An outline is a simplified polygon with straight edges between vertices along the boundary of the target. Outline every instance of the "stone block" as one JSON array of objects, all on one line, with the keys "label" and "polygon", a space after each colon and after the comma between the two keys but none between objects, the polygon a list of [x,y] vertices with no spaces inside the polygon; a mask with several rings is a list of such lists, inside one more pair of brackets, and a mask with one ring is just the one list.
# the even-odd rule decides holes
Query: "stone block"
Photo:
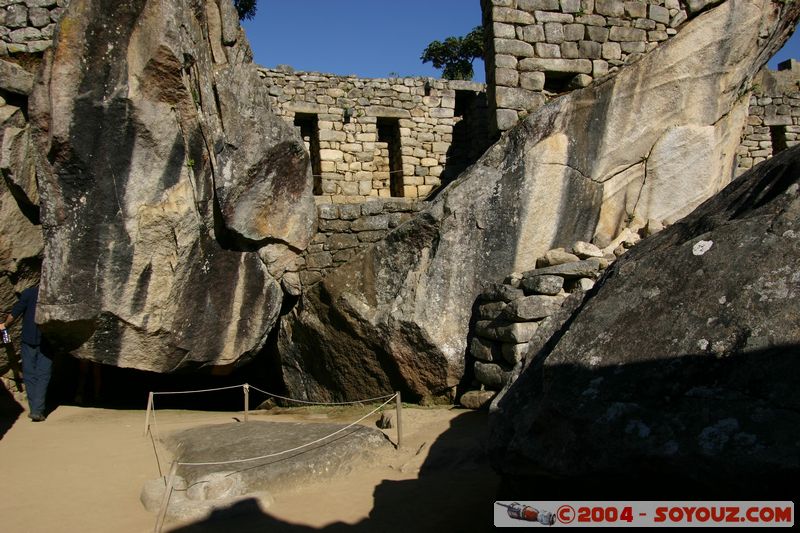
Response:
[{"label": "stone block", "polygon": [[499,38],[512,39],[516,38],[516,30],[514,24],[508,24],[495,22],[492,26],[493,35],[495,38]]},{"label": "stone block", "polygon": [[496,87],[496,93],[497,103],[498,107],[525,110],[535,109],[541,106],[544,102],[544,97],[539,93],[533,92],[520,88]]},{"label": "stone block", "polygon": [[649,7],[649,18],[659,23],[665,24],[669,24],[670,18],[669,10],[665,7],[651,4]]},{"label": "stone block", "polygon": [[564,284],[564,277],[553,275],[541,275],[525,278],[521,281],[521,285],[526,294],[531,294],[554,295],[559,294]]},{"label": "stone block", "polygon": [[34,78],[32,74],[16,64],[4,60],[0,60],[0,89],[10,92],[23,95],[27,95],[32,91]]},{"label": "stone block", "polygon": [[[519,84],[519,74],[516,69],[502,68],[497,68],[495,71],[495,81],[498,86],[517,87]],[[537,47],[542,44],[544,43],[537,43]],[[549,46],[556,46],[554,45],[546,45]],[[537,54],[539,54],[537,49]]]},{"label": "stone block", "polygon": [[344,131],[324,130],[320,129],[319,134],[319,141],[325,141],[346,142],[346,134]]},{"label": "stone block", "polygon": [[620,45],[622,52],[629,54],[640,54],[645,52],[647,45],[645,42],[636,41],[634,42],[621,42]]},{"label": "stone block", "polygon": [[357,232],[364,231],[385,230],[389,228],[389,222],[388,215],[382,214],[383,215],[368,216],[362,217],[351,223],[351,230]]},{"label": "stone block", "polygon": [[25,27],[12,31],[9,35],[10,40],[15,43],[25,43],[42,39],[41,30],[31,27]]},{"label": "stone block", "polygon": [[621,47],[619,43],[610,42],[602,43],[602,58],[608,60],[621,60]]},{"label": "stone block", "polygon": [[523,41],[507,39],[496,39],[494,41],[494,46],[496,53],[510,55],[518,57],[534,57],[534,50],[532,45]]},{"label": "stone block", "polygon": [[386,235],[386,231],[376,230],[370,231],[364,231],[357,233],[358,240],[365,243],[369,243],[376,242],[382,239]]},{"label": "stone block", "polygon": [[537,329],[539,323],[533,322],[519,322],[483,321],[477,321],[475,328],[476,335],[486,339],[508,342],[517,344],[530,341]]},{"label": "stone block", "polygon": [[592,76],[596,79],[606,75],[609,71],[609,65],[607,61],[601,59],[597,59],[592,61],[593,67]]},{"label": "stone block", "polygon": [[498,283],[492,283],[479,295],[479,299],[483,301],[497,301],[510,302],[516,299],[524,296],[523,291],[506,284]]},{"label": "stone block", "polygon": [[604,27],[590,26],[586,26],[587,39],[599,43],[603,43],[608,40],[609,30]]},{"label": "stone block", "polygon": [[573,42],[563,42],[560,47],[561,56],[566,59],[577,59],[582,57],[579,51],[577,43]]},{"label": "stone block", "polygon": [[372,200],[367,202],[366,202],[361,205],[361,214],[368,216],[373,215],[377,215],[382,213],[384,208],[384,202],[379,200]]},{"label": "stone block", "polygon": [[595,10],[597,14],[614,17],[622,17],[625,13],[625,6],[623,1],[619,0],[595,0]]},{"label": "stone block", "polygon": [[560,8],[560,4],[559,0],[517,0],[517,7],[526,11],[533,12],[537,10],[557,10]]},{"label": "stone block", "polygon": [[474,366],[475,374],[475,378],[488,389],[499,390],[503,388],[510,380],[511,372],[498,364],[476,361]]},{"label": "stone block", "polygon": [[559,23],[563,24],[575,22],[573,15],[555,12],[539,11],[535,12],[536,21],[540,23]]},{"label": "stone block", "polygon": [[39,7],[34,7],[29,9],[28,17],[29,17],[30,24],[37,28],[43,28],[51,23],[50,14],[49,10],[45,8]]},{"label": "stone block", "polygon": [[10,28],[22,28],[27,26],[28,14],[28,10],[25,5],[21,4],[10,5],[6,10],[6,16],[5,25]]},{"label": "stone block", "polygon": [[496,395],[496,391],[480,390],[471,390],[463,394],[458,402],[462,405],[461,406],[467,409],[477,410],[488,406]]},{"label": "stone block", "polygon": [[665,31],[649,31],[648,34],[648,40],[652,42],[659,42],[667,40],[668,36]]},{"label": "stone block", "polygon": [[653,30],[657,27],[657,23],[651,19],[645,18],[641,18],[643,19],[638,19],[634,20],[633,27],[638,29],[647,30]]},{"label": "stone block", "polygon": [[495,22],[518,24],[530,24],[534,23],[534,18],[532,14],[526,11],[511,8],[501,7],[492,7],[492,17]]},{"label": "stone block", "polygon": [[592,41],[580,41],[578,44],[578,48],[581,55],[583,57],[591,59],[600,59],[602,56],[602,46],[600,43]]},{"label": "stone block", "polygon": [[615,26],[610,29],[609,40],[616,42],[642,42],[646,41],[646,31],[638,29]]},{"label": "stone block", "polygon": [[640,1],[626,1],[624,4],[624,11],[626,16],[632,18],[643,18],[647,16],[647,3]]},{"label": "stone block", "polygon": [[557,311],[563,301],[563,297],[546,295],[531,295],[515,300],[507,305],[506,309],[503,312],[503,318],[510,321],[532,321],[541,319],[551,315]]},{"label": "stone block", "polygon": [[676,28],[688,19],[688,16],[685,10],[681,10],[674,15],[671,19],[669,24],[670,28]]},{"label": "stone block", "polygon": [[343,152],[339,150],[327,149],[320,149],[320,159],[330,161],[343,161],[343,156],[344,156]]},{"label": "stone block", "polygon": [[581,0],[560,0],[561,7],[561,11],[565,13],[577,13],[582,11]]},{"label": "stone block", "polygon": [[333,262],[332,255],[326,251],[321,252],[313,253],[306,255],[306,263],[309,268],[315,268],[317,269],[332,266]]},{"label": "stone block", "polygon": [[525,89],[535,91],[540,91],[544,88],[545,78],[545,74],[542,72],[522,72],[519,77],[520,81],[520,86]]},{"label": "stone block", "polygon": [[581,24],[568,24],[563,26],[564,39],[567,41],[578,41],[583,40],[586,32],[586,27]]},{"label": "stone block", "polygon": [[545,38],[548,43],[559,44],[564,41],[564,25],[559,23],[544,23]]},{"label": "stone block", "polygon": [[591,14],[589,15],[584,15],[575,17],[575,22],[578,23],[583,24],[587,26],[604,27],[606,26],[606,18],[599,15]]},{"label": "stone block", "polygon": [[510,109],[497,109],[496,113],[496,117],[497,125],[498,130],[503,131],[510,129],[518,122],[518,114],[516,110]]},{"label": "stone block", "polygon": [[504,360],[511,364],[515,365],[521,362],[526,356],[530,346],[529,341],[524,343],[515,344],[509,343],[505,343],[501,345],[501,354]]},{"label": "stone block", "polygon": [[317,206],[318,216],[320,219],[327,220],[333,220],[338,218],[339,214],[339,209],[337,205],[329,204],[322,204]]},{"label": "stone block", "polygon": [[[561,49],[558,44],[540,43],[536,43],[535,46],[536,56],[543,58],[561,58]],[[497,84],[501,84],[499,80]]]},{"label": "stone block", "polygon": [[509,304],[503,301],[496,301],[494,302],[481,303],[476,310],[476,317],[483,320],[496,320]]},{"label": "stone block", "polygon": [[[518,61],[515,56],[501,54],[497,54],[495,57],[495,68],[509,68],[514,69],[517,67]],[[543,39],[543,28],[542,30],[542,41]]]},{"label": "stone block", "polygon": [[339,250],[351,248],[358,246],[359,242],[357,235],[348,233],[344,233],[342,234],[332,234],[328,241],[328,248],[331,250]]},{"label": "stone block", "polygon": [[545,34],[543,25],[538,24],[536,25],[529,25],[522,28],[522,37],[525,42],[532,43],[541,42],[545,41]]},{"label": "stone block", "polygon": [[570,81],[568,85],[568,89],[576,89],[585,87],[592,83],[593,79],[591,75],[585,74],[576,74]]},{"label": "stone block", "polygon": [[490,340],[481,338],[476,336],[472,340],[470,344],[470,354],[476,359],[489,362],[503,360],[501,345]]},{"label": "stone block", "polygon": [[525,58],[518,63],[521,71],[559,72],[566,73],[581,73],[590,74],[592,70],[592,65],[591,60],[585,59],[555,59],[533,58]]}]

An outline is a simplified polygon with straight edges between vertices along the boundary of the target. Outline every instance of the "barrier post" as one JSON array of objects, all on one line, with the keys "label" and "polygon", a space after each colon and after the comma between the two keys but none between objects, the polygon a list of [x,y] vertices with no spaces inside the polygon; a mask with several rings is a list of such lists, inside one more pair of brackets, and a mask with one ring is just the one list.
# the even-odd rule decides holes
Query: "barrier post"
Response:
[{"label": "barrier post", "polygon": [[155,533],[161,533],[166,515],[170,497],[172,492],[178,467],[178,462],[177,459],[173,461],[166,483],[165,491],[161,506],[155,527]]},{"label": "barrier post", "polygon": [[248,422],[249,416],[249,384],[245,383],[243,386],[244,400],[244,423]]},{"label": "barrier post", "polygon": [[149,429],[149,423],[151,410],[153,409],[153,405],[154,393],[151,391],[148,396],[148,401],[146,411],[146,416],[144,432],[144,436],[147,436]]},{"label": "barrier post", "polygon": [[402,443],[402,405],[401,394],[398,390],[396,393],[396,407],[397,441],[397,449],[400,450]]}]

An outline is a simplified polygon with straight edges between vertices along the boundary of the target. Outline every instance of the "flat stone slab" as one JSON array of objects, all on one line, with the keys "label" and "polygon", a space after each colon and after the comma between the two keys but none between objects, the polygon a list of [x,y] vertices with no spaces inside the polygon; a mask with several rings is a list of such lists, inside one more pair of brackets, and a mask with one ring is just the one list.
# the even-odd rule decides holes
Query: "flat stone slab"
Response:
[{"label": "flat stone slab", "polygon": [[[384,434],[377,429],[356,425],[320,442],[295,451],[263,459],[219,465],[201,466],[180,466],[178,472],[190,485],[217,472],[235,472],[241,479],[247,491],[268,491],[273,494],[309,481],[317,481],[347,473],[357,464],[375,459],[380,452],[393,450],[394,446]],[[324,437],[344,428],[348,424],[294,422],[250,421],[242,423],[202,426],[176,433],[169,437],[167,444],[180,462],[219,462],[258,457],[292,449]]]}]

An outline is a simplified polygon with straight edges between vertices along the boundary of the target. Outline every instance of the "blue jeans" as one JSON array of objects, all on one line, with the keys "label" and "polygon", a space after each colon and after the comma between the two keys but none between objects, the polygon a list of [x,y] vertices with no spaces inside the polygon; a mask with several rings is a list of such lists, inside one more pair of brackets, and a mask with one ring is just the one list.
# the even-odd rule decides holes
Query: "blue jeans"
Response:
[{"label": "blue jeans", "polygon": [[52,360],[42,353],[40,346],[29,345],[21,342],[22,352],[22,366],[24,382],[31,415],[38,414],[45,415],[45,402],[46,394],[51,375],[52,365]]}]

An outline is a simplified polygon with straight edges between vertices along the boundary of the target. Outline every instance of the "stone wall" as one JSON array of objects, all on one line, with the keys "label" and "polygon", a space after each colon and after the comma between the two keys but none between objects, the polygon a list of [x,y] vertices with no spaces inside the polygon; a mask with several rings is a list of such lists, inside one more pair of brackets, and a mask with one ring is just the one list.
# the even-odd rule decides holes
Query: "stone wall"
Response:
[{"label": "stone wall", "polygon": [[317,202],[351,203],[364,201],[372,197],[424,198],[441,185],[452,179],[478,158],[489,145],[484,85],[479,83],[418,78],[368,79],[310,72],[296,72],[287,66],[276,69],[260,69],[261,76],[270,87],[271,102],[274,112],[299,129],[311,154]]},{"label": "stone wall", "polygon": [[511,128],[520,119],[559,93],[582,87],[648,52],[677,33],[685,22],[720,1],[714,0],[649,0],[645,1],[601,0],[481,0],[487,43],[486,66],[491,128],[495,134]]},{"label": "stone wall", "polygon": [[787,148],[797,145],[800,141],[800,63],[794,60],[789,60],[780,64],[777,71],[763,69],[754,81],[749,108],[748,124],[743,133],[742,142],[737,152],[738,158],[737,173],[742,173],[757,164]]},{"label": "stone wall", "polygon": [[311,244],[304,253],[300,264],[299,279],[302,286],[306,287],[319,281],[330,271],[353,258],[356,254],[374,242],[380,240],[391,230],[411,218],[413,214],[423,208],[425,202],[399,198],[384,201],[376,199],[354,204],[321,204],[317,206],[319,220],[318,231]]},{"label": "stone wall", "polygon": [[65,7],[69,4],[69,0],[0,0],[0,55],[6,55],[20,53],[35,53],[43,51],[51,46],[56,23],[59,19]]}]

